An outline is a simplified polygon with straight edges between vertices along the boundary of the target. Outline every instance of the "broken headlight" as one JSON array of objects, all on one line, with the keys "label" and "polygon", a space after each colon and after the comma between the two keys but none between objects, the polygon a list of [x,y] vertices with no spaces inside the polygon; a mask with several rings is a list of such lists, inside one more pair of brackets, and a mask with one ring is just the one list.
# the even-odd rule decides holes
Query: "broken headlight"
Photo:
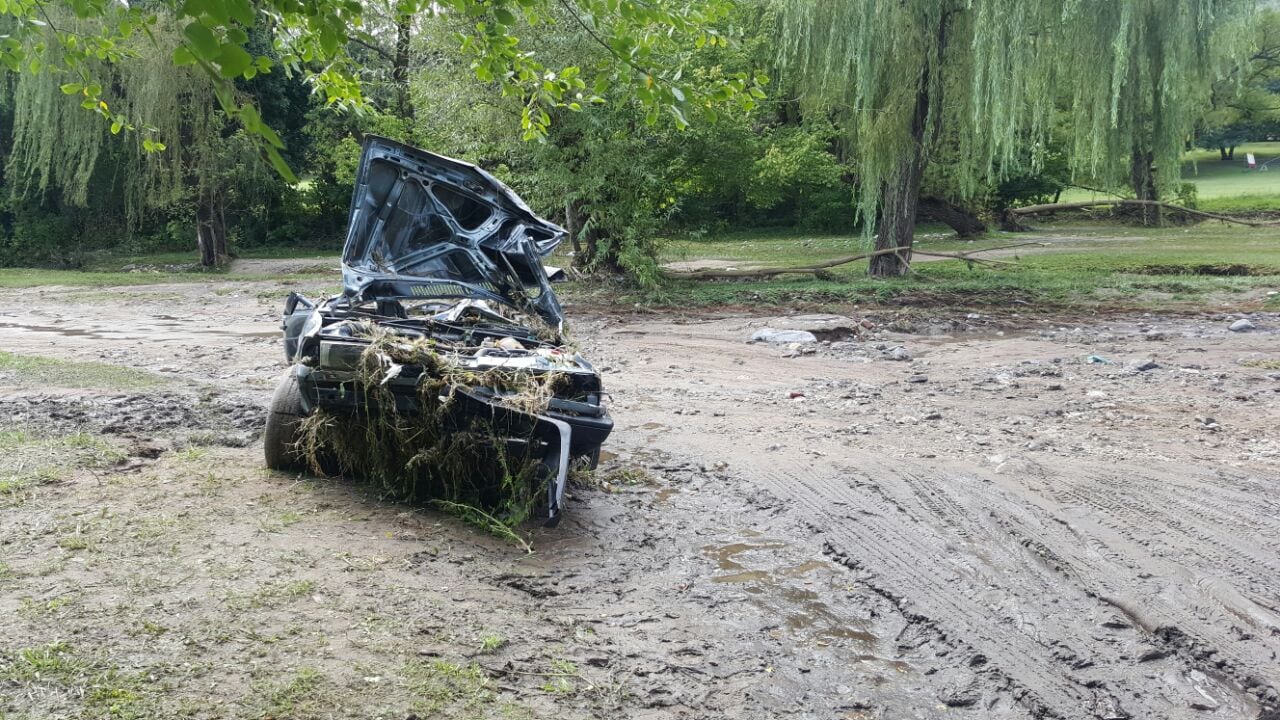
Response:
[{"label": "broken headlight", "polygon": [[363,344],[331,341],[320,341],[319,364],[321,368],[327,370],[336,370],[351,371],[359,367],[361,357],[367,346]]}]

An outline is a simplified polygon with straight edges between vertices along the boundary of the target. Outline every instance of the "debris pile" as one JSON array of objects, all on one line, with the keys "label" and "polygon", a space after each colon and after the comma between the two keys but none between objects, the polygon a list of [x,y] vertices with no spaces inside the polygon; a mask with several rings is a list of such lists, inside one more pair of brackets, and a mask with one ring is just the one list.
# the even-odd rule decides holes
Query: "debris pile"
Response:
[{"label": "debris pile", "polygon": [[[298,452],[317,473],[355,475],[374,483],[388,496],[400,500],[429,500],[448,510],[513,527],[529,518],[546,488],[546,477],[539,477],[540,466],[531,452],[533,425],[513,428],[510,418],[461,411],[472,393],[482,393],[527,418],[545,411],[564,375],[554,372],[531,373],[497,367],[478,372],[464,368],[450,358],[451,348],[426,339],[407,338],[370,323],[360,329],[369,345],[359,357],[355,387],[360,394],[354,415],[338,414],[319,409],[303,419],[299,432]],[[388,383],[416,377],[415,408],[398,405]]]}]

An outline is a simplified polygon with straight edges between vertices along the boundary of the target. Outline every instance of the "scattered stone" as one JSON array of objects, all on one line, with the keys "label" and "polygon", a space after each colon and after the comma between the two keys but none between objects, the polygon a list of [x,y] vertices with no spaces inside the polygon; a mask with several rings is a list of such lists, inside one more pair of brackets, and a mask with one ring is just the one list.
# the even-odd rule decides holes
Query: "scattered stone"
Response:
[{"label": "scattered stone", "polygon": [[792,391],[788,394],[789,399],[796,399],[805,397],[805,393],[800,391]]},{"label": "scattered stone", "polygon": [[981,694],[976,681],[964,685],[954,684],[949,684],[941,690],[938,697],[941,702],[948,707],[957,708],[970,707],[976,705],[981,699]]},{"label": "scattered stone", "polygon": [[774,344],[809,343],[817,343],[817,338],[813,333],[802,330],[779,330],[768,328],[763,328],[752,335],[750,342],[762,342]]},{"label": "scattered stone", "polygon": [[1163,648],[1153,648],[1144,652],[1137,658],[1137,662],[1142,663],[1162,659],[1170,655],[1170,651]]},{"label": "scattered stone", "polygon": [[1052,391],[1059,391],[1063,390],[1063,385],[1059,383],[1052,383],[1047,386],[1047,390]]},{"label": "scattered stone", "polygon": [[1190,703],[1190,707],[1195,710],[1208,712],[1218,709],[1219,704],[1215,701],[1206,697],[1200,700],[1193,701]]},{"label": "scattered stone", "polygon": [[1235,332],[1247,332],[1255,329],[1256,327],[1249,319],[1241,319],[1236,321],[1229,326],[1229,330]]},{"label": "scattered stone", "polygon": [[928,382],[928,377],[924,375],[913,375],[908,378],[906,382],[910,383],[919,384]]},{"label": "scattered stone", "polygon": [[1108,394],[1102,391],[1094,390],[1087,393],[1086,397],[1092,399],[1106,399],[1108,396]]},{"label": "scattered stone", "polygon": [[792,358],[804,355],[811,355],[816,353],[817,349],[814,344],[809,344],[795,342],[787,344],[783,355],[784,358]]},{"label": "scattered stone", "polygon": [[888,351],[887,358],[894,361],[910,361],[912,358],[911,353],[901,346],[897,346]]},{"label": "scattered stone", "polygon": [[1144,372],[1154,370],[1160,367],[1156,362],[1148,360],[1149,361],[1142,362],[1134,366],[1134,369],[1139,372]]},{"label": "scattered stone", "polygon": [[942,419],[942,413],[936,412],[931,412],[925,415],[924,418],[926,420],[938,420]]}]

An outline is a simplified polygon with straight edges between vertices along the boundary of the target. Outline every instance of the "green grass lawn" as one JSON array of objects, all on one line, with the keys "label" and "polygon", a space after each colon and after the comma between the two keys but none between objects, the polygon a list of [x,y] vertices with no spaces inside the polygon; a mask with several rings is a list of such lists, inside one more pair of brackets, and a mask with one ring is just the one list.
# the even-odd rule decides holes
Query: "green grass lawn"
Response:
[{"label": "green grass lawn", "polygon": [[[665,305],[877,303],[1067,306],[1098,306],[1139,309],[1239,302],[1256,302],[1264,290],[1280,290],[1280,230],[1208,223],[1189,227],[1150,229],[1122,226],[1072,223],[1048,226],[1037,232],[1021,234],[997,233],[971,243],[926,227],[918,237],[919,249],[948,252],[1039,240],[1048,246],[1023,249],[1018,257],[998,257],[1015,265],[971,267],[956,259],[916,263],[911,278],[875,281],[866,277],[866,260],[840,266],[819,279],[808,276],[785,276],[764,280],[698,281],[678,279],[647,293],[636,292],[621,300]],[[803,265],[857,253],[866,247],[858,235],[825,236],[790,233],[740,234],[670,243],[665,257],[668,262],[710,259],[743,268]],[[1280,310],[1280,296],[1271,296],[1268,306]]]},{"label": "green grass lawn", "polygon": [[[799,275],[760,280],[667,280],[655,288],[642,289],[610,281],[590,280],[557,287],[569,300],[600,305],[658,305],[692,307],[723,305],[782,305],[799,306],[852,303],[939,304],[1050,308],[1081,306],[1140,309],[1246,304],[1280,310],[1280,295],[1267,297],[1264,291],[1280,290],[1280,229],[1243,227],[1212,222],[1191,226],[1150,229],[1111,223],[1059,222],[1041,218],[1036,232],[1015,234],[996,232],[974,241],[960,241],[945,226],[925,224],[917,228],[918,249],[945,252],[986,248],[1020,242],[1038,242],[1046,246],[1004,251],[996,258],[1011,264],[973,267],[956,260],[927,261],[919,257],[910,278],[874,281],[866,277],[866,260],[836,267],[818,277]],[[258,272],[184,270],[180,266],[194,259],[194,253],[117,257],[103,261],[92,271],[0,269],[0,289],[57,285],[78,287],[92,293],[123,293],[123,287],[169,283],[216,283],[218,292],[229,291],[239,282],[274,282],[284,285],[323,280],[336,283],[335,255],[309,249],[256,249],[251,256],[317,261],[275,276],[270,266]],[[661,260],[665,263],[698,263],[742,268],[804,265],[863,252],[867,246],[861,234],[819,234],[790,231],[754,231],[666,242]],[[158,268],[135,272],[120,271],[130,265]]]},{"label": "green grass lawn", "polygon": [[[1251,143],[1237,147],[1233,160],[1223,162],[1217,150],[1194,150],[1186,154],[1182,171],[1184,180],[1196,184],[1199,209],[1215,212],[1280,211],[1280,158],[1280,142]],[[1063,193],[1063,202],[1110,199],[1114,197],[1073,188]],[[1275,160],[1267,171],[1249,170],[1245,167],[1248,152],[1254,152],[1259,167],[1269,160]]]}]

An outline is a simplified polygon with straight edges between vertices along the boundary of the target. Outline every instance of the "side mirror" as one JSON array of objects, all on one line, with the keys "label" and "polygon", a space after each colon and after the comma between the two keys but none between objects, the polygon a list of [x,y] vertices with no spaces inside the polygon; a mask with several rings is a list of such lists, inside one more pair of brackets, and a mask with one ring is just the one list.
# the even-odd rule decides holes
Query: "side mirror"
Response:
[{"label": "side mirror", "polygon": [[544,271],[550,283],[560,283],[567,282],[569,279],[567,272],[562,268],[547,266],[543,266]]},{"label": "side mirror", "polygon": [[300,304],[304,306],[304,308],[309,310],[314,308],[314,303],[297,292],[291,292],[287,298],[283,313],[285,317],[292,315]]}]

